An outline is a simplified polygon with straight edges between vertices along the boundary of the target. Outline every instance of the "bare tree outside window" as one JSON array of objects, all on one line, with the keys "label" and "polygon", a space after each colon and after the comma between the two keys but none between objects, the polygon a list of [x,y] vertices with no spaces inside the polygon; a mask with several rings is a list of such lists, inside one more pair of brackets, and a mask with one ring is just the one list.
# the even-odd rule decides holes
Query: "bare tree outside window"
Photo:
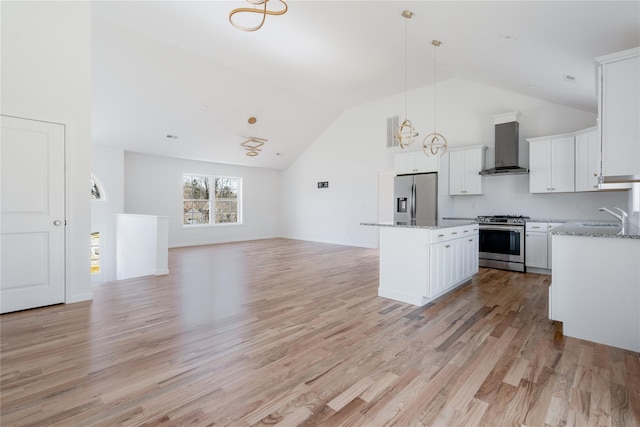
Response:
[{"label": "bare tree outside window", "polygon": [[210,224],[210,218],[211,202],[210,199],[210,186],[211,178],[207,176],[191,175],[183,175],[183,224]]},{"label": "bare tree outside window", "polygon": [[[213,177],[201,175],[185,174],[183,178],[183,224],[188,225],[231,223],[240,223],[240,187],[241,179],[232,177]],[[214,187],[213,195],[210,187],[213,181]],[[213,207],[213,217],[210,213]]]},{"label": "bare tree outside window", "polygon": [[239,178],[220,177],[215,178],[215,223],[238,223],[238,196]]}]

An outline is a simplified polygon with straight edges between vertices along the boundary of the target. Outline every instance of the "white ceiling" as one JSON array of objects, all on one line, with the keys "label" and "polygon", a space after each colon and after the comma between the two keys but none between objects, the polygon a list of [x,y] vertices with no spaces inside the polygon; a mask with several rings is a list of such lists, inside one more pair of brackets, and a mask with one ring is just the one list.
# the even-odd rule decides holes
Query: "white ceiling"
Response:
[{"label": "white ceiling", "polygon": [[[433,84],[433,38],[443,41],[437,52],[439,79],[458,78],[496,87],[591,112],[597,112],[593,58],[640,45],[640,1],[326,1],[289,0],[289,10],[284,16],[269,16],[263,28],[254,33],[241,32],[228,22],[229,10],[247,5],[246,1],[187,1],[93,2],[93,144],[121,147],[131,151],[225,163],[286,169],[342,111],[353,106],[404,92],[405,24],[409,35],[408,89]],[[260,155],[250,159],[239,146],[245,134],[269,139]],[[416,14],[409,22],[400,16],[404,8]],[[246,124],[249,116],[257,116],[258,122],[252,126]],[[574,82],[566,81],[565,75],[576,77]]]}]

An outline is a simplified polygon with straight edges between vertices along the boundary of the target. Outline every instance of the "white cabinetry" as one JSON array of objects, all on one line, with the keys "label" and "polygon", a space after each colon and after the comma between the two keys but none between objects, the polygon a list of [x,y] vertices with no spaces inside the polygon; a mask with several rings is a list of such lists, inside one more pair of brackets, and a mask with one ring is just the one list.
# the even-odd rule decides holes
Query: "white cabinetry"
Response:
[{"label": "white cabinetry", "polygon": [[552,268],[552,236],[551,232],[554,228],[563,224],[564,223],[548,223],[547,232],[547,263],[548,267],[547,267],[550,271]]},{"label": "white cabinetry", "polygon": [[575,192],[574,141],[574,137],[572,133],[571,135],[561,135],[528,139],[530,152],[530,193],[571,192]]},{"label": "white cabinetry", "polygon": [[396,174],[410,174],[414,173],[437,172],[439,171],[439,156],[428,156],[422,151],[417,151],[413,152],[399,153],[395,155],[395,170]]},{"label": "white cabinetry", "polygon": [[605,183],[616,182],[640,181],[640,119],[640,53],[640,47],[596,58],[598,66],[599,81],[598,92],[599,103],[598,108],[600,139],[602,155],[602,168],[601,172]]},{"label": "white cabinetry", "polygon": [[526,222],[525,251],[525,266],[528,268],[533,268],[548,269],[548,242],[547,223],[535,222]]},{"label": "white cabinetry", "polygon": [[416,305],[423,305],[467,281],[478,271],[478,224],[446,228],[433,229],[380,226],[380,284],[377,295]]},{"label": "white cabinetry", "polygon": [[597,136],[597,126],[575,133],[575,192],[594,191],[598,191],[598,179],[600,168],[600,147]]},{"label": "white cabinetry", "polygon": [[478,226],[459,227],[432,231],[432,243],[430,247],[430,288],[427,296],[432,298],[437,296],[466,280],[478,271]]},{"label": "white cabinetry", "polygon": [[483,177],[478,173],[484,169],[485,157],[485,150],[487,147],[482,145],[459,148],[449,150],[449,195],[472,195],[483,194]]},{"label": "white cabinetry", "polygon": [[563,333],[568,336],[587,340],[633,351],[640,352],[640,273],[637,262],[640,257],[640,239],[626,238],[553,235],[554,255],[552,281],[549,292],[550,319],[563,322]]},{"label": "white cabinetry", "polygon": [[553,228],[562,224],[560,223],[536,222],[527,222],[525,228],[526,232],[525,241],[525,265],[527,268],[551,270],[551,244],[552,240],[550,232]]}]

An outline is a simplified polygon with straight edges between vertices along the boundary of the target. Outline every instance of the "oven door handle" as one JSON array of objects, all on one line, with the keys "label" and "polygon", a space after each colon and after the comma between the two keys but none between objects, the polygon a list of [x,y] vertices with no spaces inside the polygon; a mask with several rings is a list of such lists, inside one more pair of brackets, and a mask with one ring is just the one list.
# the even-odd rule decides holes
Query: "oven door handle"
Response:
[{"label": "oven door handle", "polygon": [[490,226],[480,225],[479,228],[480,231],[511,231],[519,233],[523,232],[524,228],[525,227],[519,226]]}]

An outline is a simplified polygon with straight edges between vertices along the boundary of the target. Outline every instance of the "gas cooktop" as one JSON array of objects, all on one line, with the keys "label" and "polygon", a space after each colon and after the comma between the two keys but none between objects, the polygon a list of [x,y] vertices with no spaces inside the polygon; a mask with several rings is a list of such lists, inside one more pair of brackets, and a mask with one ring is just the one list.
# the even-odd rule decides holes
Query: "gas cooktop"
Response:
[{"label": "gas cooktop", "polygon": [[475,219],[480,223],[508,224],[524,224],[529,218],[528,216],[516,215],[489,215],[487,216],[479,216]]}]

